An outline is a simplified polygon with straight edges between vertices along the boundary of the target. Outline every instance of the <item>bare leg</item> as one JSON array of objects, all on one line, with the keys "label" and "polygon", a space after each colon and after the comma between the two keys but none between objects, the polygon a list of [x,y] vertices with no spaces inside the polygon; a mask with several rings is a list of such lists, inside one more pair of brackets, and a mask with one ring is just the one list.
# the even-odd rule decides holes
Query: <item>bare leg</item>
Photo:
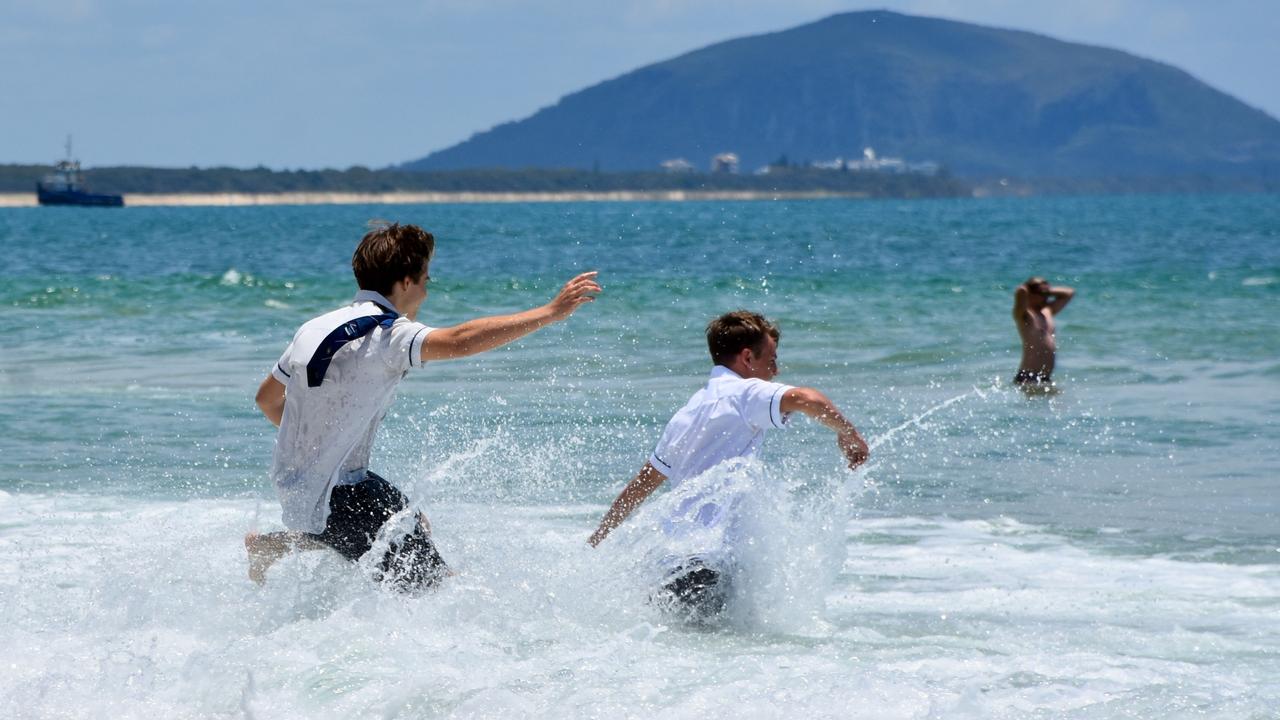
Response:
[{"label": "bare leg", "polygon": [[280,531],[264,534],[251,532],[245,535],[244,541],[249,560],[249,578],[259,585],[264,584],[267,570],[279,559],[285,555],[297,550],[321,549],[327,546],[308,535],[294,532]]}]

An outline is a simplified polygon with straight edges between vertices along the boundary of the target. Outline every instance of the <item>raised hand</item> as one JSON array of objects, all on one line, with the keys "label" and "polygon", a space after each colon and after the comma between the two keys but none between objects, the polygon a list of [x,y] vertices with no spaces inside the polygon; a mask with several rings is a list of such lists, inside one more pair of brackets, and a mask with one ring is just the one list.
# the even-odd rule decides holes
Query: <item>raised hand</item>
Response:
[{"label": "raised hand", "polygon": [[556,322],[568,317],[579,307],[583,304],[594,301],[596,294],[602,292],[602,288],[596,281],[598,271],[589,271],[578,275],[566,283],[557,295],[548,305]]}]

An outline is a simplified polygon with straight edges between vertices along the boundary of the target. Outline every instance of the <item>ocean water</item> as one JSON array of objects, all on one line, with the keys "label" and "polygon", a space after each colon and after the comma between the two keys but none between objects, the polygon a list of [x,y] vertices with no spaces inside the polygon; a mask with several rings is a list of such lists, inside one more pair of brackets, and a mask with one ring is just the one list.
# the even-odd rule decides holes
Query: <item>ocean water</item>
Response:
[{"label": "ocean water", "polygon": [[[913,201],[843,201],[0,210],[0,320],[0,648],[0,718],[423,717],[1274,718],[1280,708],[1280,196],[1200,196]],[[439,547],[460,573],[431,595],[412,599],[383,591],[328,551],[297,554],[277,564],[261,589],[246,579],[244,532],[279,528],[279,507],[266,476],[274,430],[254,409],[252,394],[300,322],[350,299],[349,254],[371,217],[421,223],[439,238],[423,320],[436,326],[542,304],[573,273],[598,268],[606,292],[567,322],[480,357],[433,364],[408,376],[375,448],[373,469],[400,485],[430,515]],[[702,383],[709,366],[701,331],[710,316],[741,306],[765,312],[782,324],[780,380],[825,390],[873,443],[873,462],[855,474],[843,469],[829,431],[802,419],[767,438],[763,461],[734,476],[748,490],[751,537],[733,609],[718,628],[693,628],[647,603],[659,513],[678,496],[660,492],[596,551],[584,543],[608,504],[645,459],[666,420]],[[1008,384],[1019,359],[1011,289],[1032,273],[1078,288],[1059,321],[1059,394],[1028,398]]]}]

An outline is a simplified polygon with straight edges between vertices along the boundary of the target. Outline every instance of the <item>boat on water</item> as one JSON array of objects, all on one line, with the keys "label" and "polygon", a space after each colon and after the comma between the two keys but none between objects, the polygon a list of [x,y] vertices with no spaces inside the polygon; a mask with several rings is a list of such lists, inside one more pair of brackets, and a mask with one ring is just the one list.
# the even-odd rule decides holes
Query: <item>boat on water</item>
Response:
[{"label": "boat on water", "polygon": [[72,158],[70,137],[66,143],[67,158],[56,163],[54,170],[37,183],[37,200],[40,205],[85,206],[102,207],[122,207],[124,204],[122,195],[90,192],[85,185],[79,161]]}]

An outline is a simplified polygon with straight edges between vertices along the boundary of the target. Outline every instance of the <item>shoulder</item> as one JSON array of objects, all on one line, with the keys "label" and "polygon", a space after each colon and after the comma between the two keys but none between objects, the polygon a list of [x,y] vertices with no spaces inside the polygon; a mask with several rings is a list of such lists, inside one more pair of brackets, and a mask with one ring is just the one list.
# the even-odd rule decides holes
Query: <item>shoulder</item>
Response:
[{"label": "shoulder", "polygon": [[405,316],[400,316],[394,320],[390,327],[390,329],[394,335],[407,334],[416,334],[434,329],[420,322],[411,319]]},{"label": "shoulder", "polygon": [[309,339],[313,342],[317,342],[338,326],[350,319],[345,313],[346,308],[340,308],[311,318],[300,325],[294,333],[292,342],[294,346],[307,344]]},{"label": "shoulder", "polygon": [[434,328],[402,316],[394,321],[390,328],[391,345],[396,345],[407,343],[420,344]]},{"label": "shoulder", "polygon": [[754,378],[747,378],[735,383],[731,395],[737,403],[745,409],[755,405],[772,406],[780,403],[783,395],[794,386],[781,383]]},{"label": "shoulder", "polygon": [[394,321],[385,336],[388,340],[384,347],[390,361],[396,368],[421,366],[424,362],[422,355],[424,345],[428,336],[434,328],[401,315]]},{"label": "shoulder", "polygon": [[674,415],[673,419],[692,412],[698,408],[717,401],[718,397],[709,387],[703,387],[694,392],[689,398]]},{"label": "shoulder", "polygon": [[737,392],[744,394],[757,394],[763,392],[776,392],[780,390],[784,391],[792,386],[772,381],[755,378],[745,378],[740,381],[741,385],[737,388]]},{"label": "shoulder", "polygon": [[337,308],[309,319],[300,326],[299,333],[326,328],[330,330],[356,316],[354,312],[355,306],[349,305]]}]

